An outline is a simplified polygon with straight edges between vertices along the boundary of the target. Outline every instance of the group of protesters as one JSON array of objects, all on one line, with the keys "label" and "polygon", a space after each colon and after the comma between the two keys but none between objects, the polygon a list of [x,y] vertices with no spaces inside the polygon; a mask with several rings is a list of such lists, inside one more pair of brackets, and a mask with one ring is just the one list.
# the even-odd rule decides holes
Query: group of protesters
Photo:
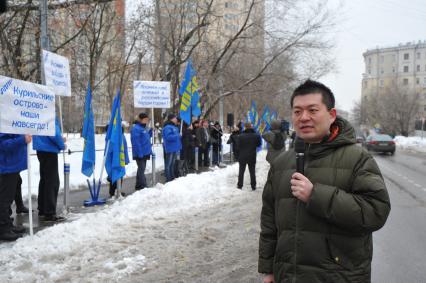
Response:
[{"label": "group of protesters", "polygon": [[[168,116],[161,130],[161,134],[164,152],[164,172],[167,182],[171,181],[182,174],[178,167],[185,167],[182,171],[187,171],[195,168],[196,158],[200,167],[209,166],[212,157],[212,165],[219,165],[221,161],[222,141],[223,132],[219,122],[213,122],[206,120],[195,120],[189,124],[182,120],[171,112]],[[150,119],[146,113],[140,113],[135,121],[131,130],[131,136],[133,159],[137,161],[138,166],[135,190],[146,188],[146,178],[144,174],[146,166],[146,162],[152,154],[152,146],[150,142],[153,132],[149,127],[149,121]],[[194,154],[198,150],[198,157]],[[209,152],[212,151],[211,157]],[[158,125],[155,130],[158,130]]]},{"label": "group of protesters", "polygon": [[20,172],[27,169],[27,144],[33,142],[33,148],[37,153],[37,157],[40,163],[40,179],[38,189],[38,213],[40,221],[53,222],[64,221],[63,217],[56,215],[56,210],[57,200],[60,183],[58,168],[58,153],[65,148],[65,140],[62,136],[58,121],[56,119],[55,136],[38,136],[11,134],[0,133],[0,240],[7,241],[13,241],[22,236],[27,230],[22,226],[15,226],[13,223],[11,204],[15,201],[17,214],[22,213],[29,213],[28,208],[25,207],[22,200],[21,186],[22,182]]}]

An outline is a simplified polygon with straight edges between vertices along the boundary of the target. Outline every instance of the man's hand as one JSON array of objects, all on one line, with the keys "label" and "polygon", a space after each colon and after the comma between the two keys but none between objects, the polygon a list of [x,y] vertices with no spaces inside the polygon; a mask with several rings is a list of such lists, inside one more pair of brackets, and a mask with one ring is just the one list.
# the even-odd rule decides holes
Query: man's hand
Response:
[{"label": "man's hand", "polygon": [[28,143],[26,144],[31,143],[32,139],[32,136],[30,135],[25,135],[25,142]]},{"label": "man's hand", "polygon": [[313,186],[313,185],[308,178],[307,178],[302,174],[297,172],[292,175],[291,184],[291,188],[293,196],[305,203],[308,202],[312,192]]},{"label": "man's hand", "polygon": [[275,283],[274,277],[273,274],[269,274],[265,276],[263,280],[263,283]]}]

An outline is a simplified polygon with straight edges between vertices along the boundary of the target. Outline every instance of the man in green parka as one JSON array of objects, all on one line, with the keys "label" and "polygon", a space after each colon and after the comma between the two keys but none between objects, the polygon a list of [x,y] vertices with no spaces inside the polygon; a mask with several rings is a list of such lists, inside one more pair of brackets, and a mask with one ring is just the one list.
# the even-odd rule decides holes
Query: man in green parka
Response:
[{"label": "man in green parka", "polygon": [[264,283],[280,282],[304,283],[327,282],[340,283],[338,282],[365,283],[371,282],[372,240],[372,232],[381,228],[385,223],[390,211],[390,201],[382,175],[375,161],[369,153],[357,145],[353,127],[345,120],[336,115],[334,95],[329,88],[318,82],[308,80],[297,88],[292,95],[291,102],[293,124],[298,137],[305,141],[304,175],[296,172],[296,159],[294,150],[281,153],[271,165],[263,195],[258,271],[265,274]]}]

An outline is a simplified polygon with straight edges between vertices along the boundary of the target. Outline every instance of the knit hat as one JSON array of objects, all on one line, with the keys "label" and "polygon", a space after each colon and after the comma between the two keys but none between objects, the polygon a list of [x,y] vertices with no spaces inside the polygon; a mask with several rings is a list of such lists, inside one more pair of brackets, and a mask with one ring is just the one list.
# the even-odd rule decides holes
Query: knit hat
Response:
[{"label": "knit hat", "polygon": [[138,116],[140,120],[142,120],[149,117],[146,113],[142,112],[138,115]]},{"label": "knit hat", "polygon": [[169,121],[175,118],[176,118],[178,117],[174,114],[172,113],[167,116],[167,120],[169,120]]}]

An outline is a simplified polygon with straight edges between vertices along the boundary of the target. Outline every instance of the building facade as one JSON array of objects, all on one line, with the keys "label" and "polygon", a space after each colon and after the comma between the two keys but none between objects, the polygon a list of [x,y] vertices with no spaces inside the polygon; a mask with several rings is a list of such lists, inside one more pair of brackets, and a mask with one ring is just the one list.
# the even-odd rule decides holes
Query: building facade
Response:
[{"label": "building facade", "polygon": [[396,86],[410,90],[408,93],[417,94],[418,98],[419,109],[416,118],[426,117],[426,41],[404,43],[397,46],[367,50],[363,55],[365,64],[365,70],[362,81],[362,99],[361,103],[366,103],[369,97],[376,95],[385,95],[389,88]]}]

